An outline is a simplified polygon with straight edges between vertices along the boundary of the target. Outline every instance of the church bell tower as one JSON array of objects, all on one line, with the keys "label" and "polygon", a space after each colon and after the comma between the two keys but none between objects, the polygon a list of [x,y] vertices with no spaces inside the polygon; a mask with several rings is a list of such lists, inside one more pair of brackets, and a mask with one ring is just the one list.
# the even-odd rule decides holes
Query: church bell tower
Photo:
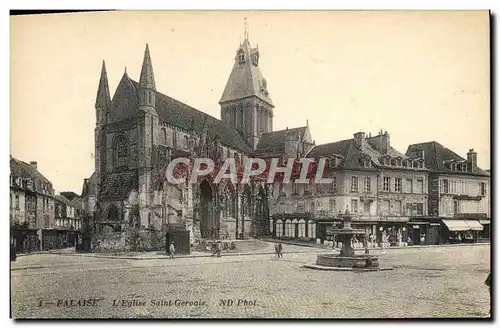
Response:
[{"label": "church bell tower", "polygon": [[258,47],[252,48],[249,41],[249,33],[247,23],[245,19],[245,28],[244,41],[237,49],[233,67],[225,88],[219,103],[221,107],[221,120],[240,131],[254,149],[256,148],[261,134],[272,131],[273,111],[274,106],[268,91],[267,82],[263,76],[260,69],[259,62],[260,57]]}]

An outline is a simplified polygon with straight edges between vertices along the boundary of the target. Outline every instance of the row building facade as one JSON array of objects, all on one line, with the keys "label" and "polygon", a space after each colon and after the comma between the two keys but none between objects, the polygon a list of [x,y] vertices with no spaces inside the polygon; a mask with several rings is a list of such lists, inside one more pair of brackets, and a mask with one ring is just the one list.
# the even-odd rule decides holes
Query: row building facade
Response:
[{"label": "row building facade", "polygon": [[60,195],[56,195],[52,184],[43,174],[39,172],[37,162],[33,161],[27,163],[10,156],[10,227],[11,243],[15,248],[17,252],[29,252],[59,248],[63,247],[62,239],[66,238],[71,227],[62,221],[71,218],[73,227],[71,234],[76,236],[81,226],[78,207],[81,208],[81,199],[71,202]]},{"label": "row building facade", "polygon": [[[158,91],[155,80],[149,46],[145,49],[141,72],[137,82],[124,71],[113,97],[110,93],[105,63],[102,65],[95,106],[95,172],[82,184],[83,214],[89,218],[89,226],[92,233],[91,247],[93,251],[106,251],[138,249],[161,249],[165,247],[166,233],[173,230],[188,231],[191,245],[214,239],[243,239],[259,236],[316,240],[326,237],[338,218],[338,213],[348,211],[355,214],[353,224],[361,227],[377,241],[386,235],[390,239],[416,239],[415,242],[436,243],[439,228],[430,228],[424,233],[417,228],[424,218],[429,216],[431,200],[430,171],[426,155],[413,151],[402,154],[392,147],[387,131],[374,136],[359,132],[351,139],[320,145],[314,143],[309,126],[273,131],[274,107],[266,79],[262,76],[259,49],[251,47],[247,34],[244,40],[237,48],[232,69],[219,102],[221,119],[215,118]],[[165,177],[165,167],[177,157],[210,158],[218,165],[228,158],[234,158],[238,164],[250,157],[269,158],[327,157],[329,161],[326,174],[334,179],[330,185],[299,185],[253,181],[247,185],[225,181],[216,184],[210,176],[195,183],[169,184]]]}]

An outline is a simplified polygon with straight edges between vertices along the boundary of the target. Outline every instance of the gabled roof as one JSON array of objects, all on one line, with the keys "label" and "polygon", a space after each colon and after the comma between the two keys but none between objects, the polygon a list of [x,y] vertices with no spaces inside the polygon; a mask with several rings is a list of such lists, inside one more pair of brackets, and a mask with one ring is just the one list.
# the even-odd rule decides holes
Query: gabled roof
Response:
[{"label": "gabled roof", "polygon": [[[360,161],[360,159],[365,156],[362,151],[357,147],[355,145],[353,139],[347,139],[336,142],[319,145],[314,147],[307,155],[308,158],[314,158],[329,157],[333,155],[339,155],[344,158],[339,164],[338,168],[349,169],[365,169]],[[377,151],[373,150],[372,149],[372,153]],[[373,157],[372,160],[377,161]]]},{"label": "gabled roof", "polygon": [[11,174],[18,177],[25,178],[30,178],[34,181],[35,191],[42,192],[41,183],[47,184],[53,193],[53,187],[51,182],[33,166],[27,163],[10,156],[10,166]]},{"label": "gabled roof", "polygon": [[66,191],[68,192],[60,192],[59,194],[61,195],[70,201],[71,201],[76,198],[80,196],[74,192],[70,191]]},{"label": "gabled roof", "polygon": [[349,152],[351,145],[353,141],[352,139],[347,139],[339,141],[325,144],[318,145],[312,148],[307,155],[308,158],[315,158],[328,157],[332,155],[339,155],[346,158]]},{"label": "gabled roof", "polygon": [[[158,113],[160,121],[169,124],[179,127],[188,131],[192,129],[196,132],[201,134],[206,124],[207,129],[207,135],[211,138],[218,134],[222,144],[249,154],[253,153],[253,150],[240,132],[220,120],[202,112],[173,98],[156,91],[156,110]],[[136,81],[130,80],[134,88],[135,92],[137,92],[139,85]],[[128,89],[130,93],[133,89]],[[135,98],[138,98],[136,93]]]},{"label": "gabled roof", "polygon": [[[242,99],[248,97],[255,96],[267,103],[273,106],[271,98],[267,90],[267,82],[264,78],[260,70],[258,61],[259,53],[257,48],[251,48],[249,41],[246,39],[240,47],[239,47],[232,70],[219,103],[222,103],[234,100]],[[240,63],[238,56],[240,52],[244,57],[244,63]]]},{"label": "gabled roof", "polygon": [[66,205],[69,206],[73,207],[73,204],[68,199],[61,195],[55,195],[54,197],[57,201],[61,202]]},{"label": "gabled roof", "polygon": [[305,125],[304,127],[300,127],[289,129],[280,130],[271,132],[263,133],[260,138],[255,151],[256,155],[265,157],[270,156],[279,156],[284,154],[285,150],[285,143],[287,136],[291,136],[299,138],[303,137],[306,131],[307,127]]},{"label": "gabled roof", "polygon": [[338,168],[349,169],[365,169],[361,160],[367,156],[369,156],[375,165],[380,165],[380,159],[385,155],[392,157],[399,157],[405,158],[407,157],[390,146],[386,154],[380,152],[369,142],[369,138],[366,138],[362,148],[356,144],[353,138],[325,144],[318,145],[311,149],[306,157],[313,158],[329,157],[333,155],[339,155],[344,158],[339,164]]},{"label": "gabled roof", "polygon": [[489,173],[479,168],[478,167],[477,172],[461,172],[453,171],[446,166],[443,162],[449,160],[460,161],[464,161],[466,160],[451,150],[445,147],[439,143],[435,141],[428,142],[415,144],[410,145],[406,153],[408,155],[419,152],[424,151],[425,165],[429,170],[447,173],[452,173],[466,175],[470,175],[489,176]]}]

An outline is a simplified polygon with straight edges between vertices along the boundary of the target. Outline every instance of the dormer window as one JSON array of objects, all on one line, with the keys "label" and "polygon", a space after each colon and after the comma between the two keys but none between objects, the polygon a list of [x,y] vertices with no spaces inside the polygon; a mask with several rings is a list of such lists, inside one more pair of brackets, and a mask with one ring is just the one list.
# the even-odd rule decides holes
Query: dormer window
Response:
[{"label": "dormer window", "polygon": [[461,166],[461,170],[462,172],[466,172],[467,168],[467,165],[466,164],[462,164]]},{"label": "dormer window", "polygon": [[245,56],[244,52],[240,50],[237,55],[239,64],[241,65],[245,63]]},{"label": "dormer window", "polygon": [[258,66],[259,57],[259,53],[257,52],[253,52],[255,53],[252,53],[251,57],[252,63],[254,66]]},{"label": "dormer window", "polygon": [[402,159],[401,158],[397,158],[396,161],[396,165],[398,166],[402,166]]},{"label": "dormer window", "polygon": [[419,164],[419,168],[422,169],[423,169],[424,165],[423,164],[423,160],[420,160],[418,164]]},{"label": "dormer window", "polygon": [[337,165],[337,159],[336,157],[332,157],[331,159],[330,157],[329,163],[329,167],[332,169],[336,167]]},{"label": "dormer window", "polygon": [[456,164],[452,163],[451,165],[451,169],[452,171],[456,171]]},{"label": "dormer window", "polygon": [[392,166],[396,166],[396,159],[391,159],[390,162],[391,167]]}]

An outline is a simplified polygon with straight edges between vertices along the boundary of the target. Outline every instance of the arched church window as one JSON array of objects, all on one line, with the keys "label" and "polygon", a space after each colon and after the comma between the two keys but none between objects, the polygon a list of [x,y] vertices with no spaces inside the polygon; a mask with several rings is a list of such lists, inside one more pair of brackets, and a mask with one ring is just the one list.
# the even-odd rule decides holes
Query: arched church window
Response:
[{"label": "arched church window", "polygon": [[160,144],[161,144],[165,145],[167,141],[167,132],[165,128],[163,128],[161,129],[160,138]]},{"label": "arched church window", "polygon": [[175,149],[177,146],[177,135],[176,131],[173,131],[172,140],[172,144],[174,145],[172,145]]},{"label": "arched church window", "polygon": [[189,148],[188,136],[186,135],[184,135],[184,147],[187,151]]},{"label": "arched church window", "polygon": [[114,158],[114,164],[115,168],[126,167],[127,165],[127,154],[128,152],[127,147],[127,143],[124,137],[120,135],[115,141],[114,150],[113,148]]}]

